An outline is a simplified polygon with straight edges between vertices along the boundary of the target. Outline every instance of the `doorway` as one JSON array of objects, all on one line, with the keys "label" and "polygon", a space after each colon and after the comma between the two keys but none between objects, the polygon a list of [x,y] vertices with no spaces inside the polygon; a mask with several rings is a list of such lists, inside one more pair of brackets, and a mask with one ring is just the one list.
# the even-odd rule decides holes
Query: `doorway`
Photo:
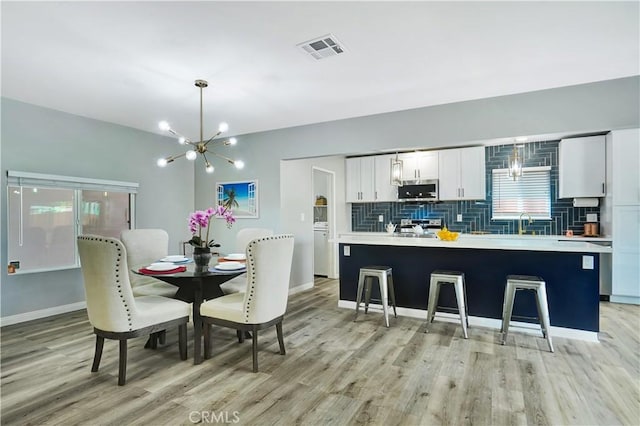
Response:
[{"label": "doorway", "polygon": [[336,268],[337,263],[336,258],[337,250],[335,242],[336,229],[335,202],[335,172],[317,167],[312,167],[313,209],[313,227],[314,241],[313,270],[314,276],[323,276],[334,279],[337,275]]}]

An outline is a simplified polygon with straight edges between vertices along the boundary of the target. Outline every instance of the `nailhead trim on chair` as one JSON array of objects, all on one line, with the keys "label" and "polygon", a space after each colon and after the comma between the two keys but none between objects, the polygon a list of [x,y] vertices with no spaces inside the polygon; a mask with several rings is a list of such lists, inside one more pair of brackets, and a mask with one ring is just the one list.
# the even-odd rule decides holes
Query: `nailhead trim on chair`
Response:
[{"label": "nailhead trim on chair", "polygon": [[248,267],[251,271],[251,276],[249,280],[247,303],[247,309],[245,309],[244,318],[245,323],[249,323],[249,318],[248,314],[250,310],[251,302],[254,295],[256,281],[255,270],[255,260],[253,254],[254,246],[258,243],[262,241],[290,238],[290,235],[283,234],[283,235],[270,236],[257,239],[253,240],[247,247],[248,258],[247,256]]},{"label": "nailhead trim on chair", "polygon": [[115,272],[116,282],[118,293],[127,313],[127,318],[129,327],[129,331],[133,331],[133,327],[130,308],[125,300],[122,292],[122,288],[120,280],[120,270],[123,253],[123,249],[122,244],[119,240],[112,239],[108,239],[97,237],[84,236],[80,236],[77,238],[92,241],[107,242],[113,244],[117,251],[117,256],[115,266]]}]

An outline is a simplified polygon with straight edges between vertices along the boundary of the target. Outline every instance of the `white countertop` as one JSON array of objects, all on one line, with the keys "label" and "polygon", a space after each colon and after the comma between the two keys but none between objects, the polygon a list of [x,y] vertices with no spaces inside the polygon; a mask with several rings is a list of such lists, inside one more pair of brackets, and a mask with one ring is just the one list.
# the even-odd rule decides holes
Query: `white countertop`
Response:
[{"label": "white countertop", "polygon": [[538,236],[528,235],[515,235],[495,234],[479,235],[461,234],[457,241],[443,241],[437,238],[411,237],[405,237],[395,234],[368,232],[341,233],[338,238],[338,243],[353,244],[382,245],[399,246],[428,247],[486,249],[542,251],[573,252],[612,253],[611,238],[590,237],[571,237],[542,235]]}]

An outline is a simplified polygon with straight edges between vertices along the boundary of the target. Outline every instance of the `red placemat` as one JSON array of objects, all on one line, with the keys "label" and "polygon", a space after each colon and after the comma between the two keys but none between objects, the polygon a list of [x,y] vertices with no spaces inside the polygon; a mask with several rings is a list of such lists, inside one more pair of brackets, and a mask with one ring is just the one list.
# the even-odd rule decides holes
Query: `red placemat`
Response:
[{"label": "red placemat", "polygon": [[144,268],[139,269],[139,272],[143,274],[152,275],[168,274],[172,274],[186,271],[186,266],[179,266],[175,268],[170,270],[159,271],[151,270]]}]

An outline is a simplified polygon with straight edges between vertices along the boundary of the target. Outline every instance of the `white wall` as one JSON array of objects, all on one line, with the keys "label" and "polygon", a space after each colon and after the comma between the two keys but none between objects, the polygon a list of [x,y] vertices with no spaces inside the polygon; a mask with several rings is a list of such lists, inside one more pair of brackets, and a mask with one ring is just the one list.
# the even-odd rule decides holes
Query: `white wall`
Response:
[{"label": "white wall", "polygon": [[[344,185],[345,164],[342,156],[327,157],[284,161],[280,161],[280,171],[281,183],[280,187],[281,225],[283,232],[294,234],[295,238],[295,247],[291,286],[311,286],[313,282],[313,246],[314,242],[313,229],[313,205],[316,197],[313,191],[313,166],[335,173],[335,228],[338,233],[347,231],[349,222],[348,209],[345,202]],[[335,241],[330,246],[329,257],[336,259],[337,248]],[[330,236],[331,241],[335,236]]]}]

